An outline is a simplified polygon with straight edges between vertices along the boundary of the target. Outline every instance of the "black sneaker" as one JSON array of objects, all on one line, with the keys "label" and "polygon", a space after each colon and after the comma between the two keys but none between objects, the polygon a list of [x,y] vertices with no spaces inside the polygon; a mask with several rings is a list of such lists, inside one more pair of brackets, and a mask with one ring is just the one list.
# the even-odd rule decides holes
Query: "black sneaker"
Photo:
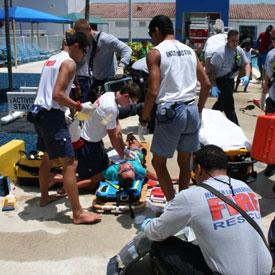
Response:
[{"label": "black sneaker", "polygon": [[269,177],[273,175],[275,171],[275,165],[267,165],[267,166],[264,171],[264,175],[267,177]]}]

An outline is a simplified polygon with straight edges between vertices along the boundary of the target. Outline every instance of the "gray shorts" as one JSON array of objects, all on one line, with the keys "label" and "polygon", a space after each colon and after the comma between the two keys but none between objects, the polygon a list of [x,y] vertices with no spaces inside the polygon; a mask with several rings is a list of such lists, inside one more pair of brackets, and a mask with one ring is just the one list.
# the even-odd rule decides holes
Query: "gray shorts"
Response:
[{"label": "gray shorts", "polygon": [[181,152],[187,152],[191,153],[197,151],[199,148],[199,136],[200,120],[197,106],[194,102],[190,104],[180,103],[176,103],[174,108],[175,114],[174,118],[165,122],[161,122],[156,119],[156,126],[154,132],[151,148],[151,153],[168,158],[172,158],[174,153],[176,149]]}]

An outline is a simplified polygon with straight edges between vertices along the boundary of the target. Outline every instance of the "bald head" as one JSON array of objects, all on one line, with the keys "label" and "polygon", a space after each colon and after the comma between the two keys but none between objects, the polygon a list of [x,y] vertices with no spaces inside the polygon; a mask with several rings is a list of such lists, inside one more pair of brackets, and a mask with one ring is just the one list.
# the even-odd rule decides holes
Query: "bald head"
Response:
[{"label": "bald head", "polygon": [[214,26],[215,32],[218,33],[224,33],[224,24],[222,20],[220,19],[216,19]]}]

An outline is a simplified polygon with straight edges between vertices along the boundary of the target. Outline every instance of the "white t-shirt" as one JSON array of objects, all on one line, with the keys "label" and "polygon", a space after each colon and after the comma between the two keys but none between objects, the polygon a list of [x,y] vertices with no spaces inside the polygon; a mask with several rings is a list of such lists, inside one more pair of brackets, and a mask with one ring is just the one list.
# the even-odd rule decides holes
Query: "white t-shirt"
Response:
[{"label": "white t-shirt", "polygon": [[146,62],[146,57],[143,57],[132,64],[132,69],[142,71],[148,74],[148,68]]},{"label": "white t-shirt", "polygon": [[222,33],[218,33],[220,34],[216,34],[208,38],[205,44],[204,49],[204,56],[205,60],[208,58],[210,58],[217,48],[218,48],[226,44],[227,40],[227,38],[226,34]]},{"label": "white t-shirt", "polygon": [[[61,64],[66,60],[70,60],[74,62],[72,58],[70,58],[69,53],[65,51],[61,51],[61,52],[57,54],[52,56],[45,62],[41,75],[38,89],[36,97],[34,104],[41,106],[48,110],[52,108],[62,110],[64,113],[68,107],[60,105],[55,101],[54,101],[52,96],[54,87],[59,73]],[[66,96],[70,96],[69,95],[74,78],[74,75],[68,85],[65,91]]]},{"label": "white t-shirt", "polygon": [[107,134],[107,130],[110,130],[115,128],[117,124],[116,121],[118,113],[118,108],[115,99],[115,92],[108,92],[104,94],[94,103],[97,107],[91,115],[90,119],[85,121],[81,133],[81,137],[87,141],[92,142],[98,142],[102,140]]},{"label": "white t-shirt", "polygon": [[248,51],[247,52],[245,48],[243,48],[244,52],[246,56],[249,61],[250,64],[252,60],[252,48]]},{"label": "white t-shirt", "polygon": [[158,95],[156,101],[157,104],[164,102],[185,102],[194,99],[196,94],[197,76],[196,72],[197,68],[197,61],[195,52],[191,48],[184,44],[176,40],[165,40],[154,48],[159,51],[161,56],[160,69],[161,77],[161,81]]}]

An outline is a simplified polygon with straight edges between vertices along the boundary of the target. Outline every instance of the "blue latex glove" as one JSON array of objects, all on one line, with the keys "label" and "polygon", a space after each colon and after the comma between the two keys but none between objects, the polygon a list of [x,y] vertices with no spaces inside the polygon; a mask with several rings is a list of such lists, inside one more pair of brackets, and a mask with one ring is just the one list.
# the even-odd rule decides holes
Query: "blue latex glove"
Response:
[{"label": "blue latex glove", "polygon": [[211,96],[215,97],[219,97],[218,96],[221,92],[218,88],[217,86],[213,86],[211,90]]},{"label": "blue latex glove", "polygon": [[247,86],[249,84],[249,80],[250,81],[248,76],[243,76],[245,77],[241,77],[240,80],[241,81],[243,86]]},{"label": "blue latex glove", "polygon": [[148,224],[150,221],[151,223],[151,218],[146,218],[148,219],[145,219],[141,225],[141,228],[140,226],[141,231],[145,232],[144,231],[144,229],[147,223]]}]

